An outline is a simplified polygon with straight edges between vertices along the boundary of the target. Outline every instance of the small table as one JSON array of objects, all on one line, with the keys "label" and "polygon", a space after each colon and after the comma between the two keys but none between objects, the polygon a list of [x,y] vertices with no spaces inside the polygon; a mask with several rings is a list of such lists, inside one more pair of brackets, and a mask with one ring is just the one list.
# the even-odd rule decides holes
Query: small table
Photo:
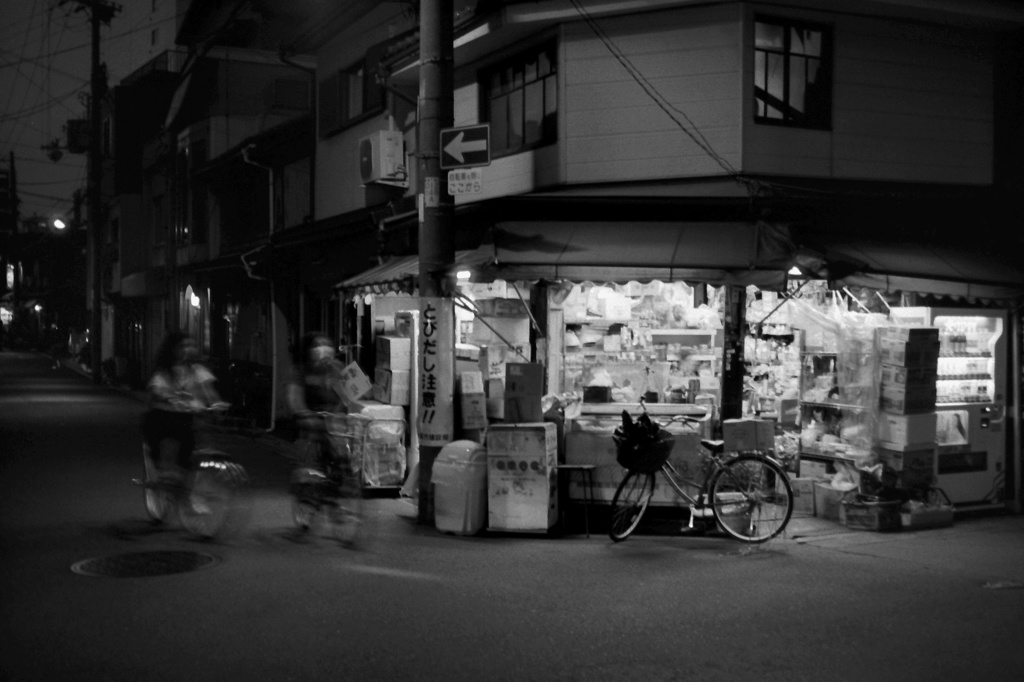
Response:
[{"label": "small table", "polygon": [[589,507],[593,500],[593,472],[597,465],[591,464],[557,464],[557,470],[562,471],[566,471],[568,476],[567,483],[571,484],[571,477],[573,472],[580,472],[584,491],[583,502],[584,500],[584,510],[585,528],[586,536],[590,538],[589,527]]}]

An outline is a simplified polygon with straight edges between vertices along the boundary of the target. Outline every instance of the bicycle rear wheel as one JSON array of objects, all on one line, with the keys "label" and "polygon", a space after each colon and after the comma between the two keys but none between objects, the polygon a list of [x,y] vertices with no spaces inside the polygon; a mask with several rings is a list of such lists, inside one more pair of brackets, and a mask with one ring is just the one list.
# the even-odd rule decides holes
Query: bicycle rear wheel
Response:
[{"label": "bicycle rear wheel", "polygon": [[787,475],[779,465],[767,459],[753,456],[740,456],[724,464],[713,477],[709,486],[711,504],[716,521],[725,532],[739,540],[752,543],[764,542],[776,536],[784,530],[791,516],[793,505],[792,491]]},{"label": "bicycle rear wheel", "polygon": [[618,542],[624,540],[635,530],[648,506],[653,494],[655,478],[654,474],[629,471],[616,490],[611,505],[611,517],[609,527],[609,537],[614,541]]},{"label": "bicycle rear wheel", "polygon": [[170,490],[160,482],[160,473],[152,457],[148,444],[143,443],[143,483],[144,503],[147,514],[154,522],[161,523],[165,521],[169,510],[173,503]]}]

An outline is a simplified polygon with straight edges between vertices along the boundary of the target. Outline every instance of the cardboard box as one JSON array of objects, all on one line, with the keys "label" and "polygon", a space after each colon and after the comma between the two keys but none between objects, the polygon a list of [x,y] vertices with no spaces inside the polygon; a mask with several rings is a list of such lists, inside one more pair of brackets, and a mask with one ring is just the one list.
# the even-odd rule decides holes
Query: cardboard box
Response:
[{"label": "cardboard box", "polygon": [[799,476],[802,478],[809,478],[822,480],[828,478],[828,465],[824,462],[816,460],[812,460],[801,457],[799,461]]},{"label": "cardboard box", "polygon": [[375,371],[375,379],[373,389],[374,399],[390,405],[410,405],[410,370],[397,370],[383,369],[378,367]]},{"label": "cardboard box", "polygon": [[900,501],[896,501],[876,503],[864,503],[853,500],[844,500],[841,505],[841,516],[840,520],[847,528],[880,532],[897,531],[901,529],[901,522],[899,510]]},{"label": "cardboard box", "polygon": [[793,509],[794,513],[801,513],[811,515],[815,515],[815,510],[814,487],[818,480],[813,478],[790,478],[793,496]]},{"label": "cardboard box", "polygon": [[387,369],[407,371],[411,369],[411,338],[382,335],[376,337],[376,367]]},{"label": "cardboard box", "polygon": [[900,451],[932,446],[936,443],[937,425],[937,414],[933,411],[924,413],[901,415],[882,412],[878,414],[876,425],[876,441],[884,448],[888,450]]},{"label": "cardboard box", "polygon": [[937,394],[936,388],[933,384],[930,389],[906,389],[883,386],[881,391],[880,406],[883,411],[892,414],[902,415],[919,414],[929,412],[934,412],[936,404]]},{"label": "cardboard box", "polygon": [[487,410],[487,400],[485,395],[481,392],[477,393],[462,393],[460,396],[460,403],[461,425],[464,430],[486,429],[488,425]]},{"label": "cardboard box", "polygon": [[840,514],[841,504],[845,496],[851,492],[832,487],[831,483],[816,482],[814,488],[814,494],[815,516],[829,520],[840,521]]},{"label": "cardboard box", "polygon": [[883,448],[876,448],[875,453],[882,462],[898,473],[898,483],[901,487],[913,489],[928,487],[934,480],[936,475],[937,449],[934,445],[916,450],[891,450]]},{"label": "cardboard box", "polygon": [[917,344],[928,344],[939,341],[939,329],[936,327],[923,327],[895,326],[893,327],[885,327],[879,328],[879,337],[896,341],[905,342],[911,342]]},{"label": "cardboard box", "polygon": [[915,342],[896,340],[884,337],[879,339],[879,354],[882,364],[895,365],[905,367],[937,367],[939,352],[939,342]]},{"label": "cardboard box", "polygon": [[775,422],[771,420],[743,419],[730,419],[722,421],[722,428],[724,443],[724,451],[729,452],[735,452],[765,450],[774,450],[774,434]]},{"label": "cardboard box", "polygon": [[934,386],[937,380],[937,367],[906,367],[895,365],[883,364],[881,370],[881,386],[905,386],[909,388],[922,388]]},{"label": "cardboard box", "polygon": [[341,387],[342,397],[349,401],[355,401],[371,391],[373,385],[370,379],[361,369],[357,363],[354,362],[344,367],[341,373]]}]

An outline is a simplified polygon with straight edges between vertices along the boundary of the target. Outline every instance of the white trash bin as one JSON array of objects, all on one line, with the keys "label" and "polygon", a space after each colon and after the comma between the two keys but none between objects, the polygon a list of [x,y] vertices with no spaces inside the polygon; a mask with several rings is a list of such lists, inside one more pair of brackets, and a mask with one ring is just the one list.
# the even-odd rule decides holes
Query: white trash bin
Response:
[{"label": "white trash bin", "polygon": [[487,479],[487,452],[485,447],[479,443],[467,440],[460,440],[444,445],[433,464],[431,479],[433,489],[435,522],[436,528],[441,532],[465,535],[476,534],[486,527],[488,518],[487,501],[488,492]]}]

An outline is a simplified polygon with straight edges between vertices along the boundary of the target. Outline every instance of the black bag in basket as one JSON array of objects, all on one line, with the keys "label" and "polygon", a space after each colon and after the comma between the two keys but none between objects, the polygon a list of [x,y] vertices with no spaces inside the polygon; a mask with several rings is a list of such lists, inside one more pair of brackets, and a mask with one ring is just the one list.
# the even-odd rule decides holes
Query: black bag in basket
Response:
[{"label": "black bag in basket", "polygon": [[612,436],[617,448],[617,462],[628,470],[640,473],[657,473],[668,459],[674,444],[674,437],[651,420],[645,411],[635,422],[627,412],[622,412],[622,425],[615,430]]}]

